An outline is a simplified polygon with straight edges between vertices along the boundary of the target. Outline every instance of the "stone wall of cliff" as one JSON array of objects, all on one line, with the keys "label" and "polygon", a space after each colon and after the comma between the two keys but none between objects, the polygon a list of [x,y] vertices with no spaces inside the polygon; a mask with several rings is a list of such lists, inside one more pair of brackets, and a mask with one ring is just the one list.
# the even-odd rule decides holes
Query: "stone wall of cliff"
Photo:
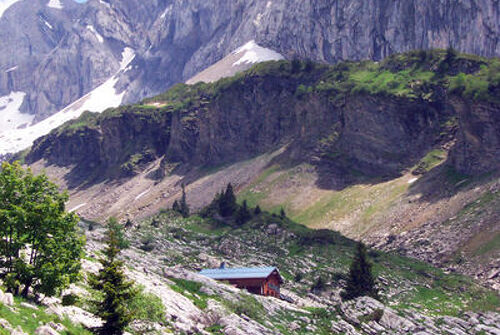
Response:
[{"label": "stone wall of cliff", "polygon": [[[240,1],[226,0],[174,0],[162,1],[122,0],[92,1],[79,5],[70,0],[64,0],[64,10],[49,8],[43,0],[18,2],[7,10],[0,19],[0,48],[9,52],[0,54],[0,97],[12,91],[22,91],[28,93],[22,110],[36,114],[39,120],[63,108],[114,75],[119,66],[124,46],[132,48],[137,56],[129,71],[121,75],[120,81],[116,87],[118,94],[126,89],[125,102],[133,102],[164,91],[173,84],[184,81],[252,39],[265,46],[278,51],[289,58],[298,57],[333,63],[340,60],[381,59],[393,53],[416,49],[441,48],[452,46],[463,52],[487,56],[500,56],[500,12],[498,0],[409,0],[405,1],[325,0]],[[4,72],[16,66],[16,71]]]}]

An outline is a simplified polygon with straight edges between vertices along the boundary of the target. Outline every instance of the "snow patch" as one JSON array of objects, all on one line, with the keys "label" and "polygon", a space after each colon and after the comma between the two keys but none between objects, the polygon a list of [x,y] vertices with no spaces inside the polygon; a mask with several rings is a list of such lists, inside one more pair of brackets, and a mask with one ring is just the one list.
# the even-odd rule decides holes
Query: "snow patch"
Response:
[{"label": "snow patch", "polygon": [[5,73],[9,73],[14,71],[18,69],[18,66],[13,66],[15,67],[12,67],[6,70]]},{"label": "snow patch", "polygon": [[117,73],[92,91],[77,100],[59,112],[40,122],[28,127],[21,129],[9,129],[5,132],[0,131],[0,154],[13,153],[24,149],[28,147],[38,138],[47,134],[53,129],[63,124],[68,121],[79,117],[84,111],[101,112],[110,107],[118,107],[122,102],[125,92],[117,93],[115,86],[119,79],[119,76],[123,71],[135,57],[134,49],[129,48],[125,48],[122,54],[122,59],[120,63],[120,68]]},{"label": "snow patch", "polygon": [[418,178],[413,178],[409,180],[408,183],[408,184],[412,184],[418,180]]},{"label": "snow patch", "polygon": [[122,59],[120,63],[120,71],[126,69],[126,68],[132,61],[135,57],[135,53],[134,50],[128,47],[127,47],[123,50],[122,55]]},{"label": "snow patch", "polygon": [[87,25],[87,27],[86,28],[93,33],[99,42],[102,43],[104,42],[104,38],[100,35],[92,25]]},{"label": "snow patch", "polygon": [[111,8],[111,5],[108,3],[102,0],[99,0],[99,2],[109,8]]},{"label": "snow patch", "polygon": [[15,3],[21,0],[0,0],[0,18],[1,18],[4,12],[11,6]]},{"label": "snow patch", "polygon": [[74,212],[83,207],[88,204],[86,203],[82,203],[84,204],[81,204],[69,210],[70,213]]},{"label": "snow patch", "polygon": [[145,191],[139,194],[139,195],[135,197],[135,200],[138,200],[139,199],[150,192],[150,189],[149,189]]},{"label": "snow patch", "polygon": [[47,5],[48,7],[56,9],[63,9],[63,6],[60,0],[50,0],[48,4]]},{"label": "snow patch", "polygon": [[53,30],[53,27],[49,22],[42,18],[42,20],[47,27],[52,30]]},{"label": "snow patch", "polygon": [[165,18],[168,13],[169,15],[172,9],[172,5],[169,5],[161,15],[160,18],[163,19]]},{"label": "snow patch", "polygon": [[243,46],[234,51],[233,54],[243,54],[241,58],[232,65],[236,66],[244,64],[250,64],[268,61],[275,60],[281,60],[285,58],[282,55],[273,50],[265,48],[260,46],[253,40]]},{"label": "snow patch", "polygon": [[20,108],[27,93],[23,92],[12,92],[6,96],[0,97],[0,127],[1,131],[14,130],[21,126],[31,124],[34,118],[34,115],[23,113],[20,112]]}]

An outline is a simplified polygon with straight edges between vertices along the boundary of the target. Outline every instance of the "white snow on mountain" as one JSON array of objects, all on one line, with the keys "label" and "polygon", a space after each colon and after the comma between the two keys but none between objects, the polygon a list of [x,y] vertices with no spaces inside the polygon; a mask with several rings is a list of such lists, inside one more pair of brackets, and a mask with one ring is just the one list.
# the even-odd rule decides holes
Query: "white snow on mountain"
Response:
[{"label": "white snow on mountain", "polygon": [[46,5],[49,7],[56,9],[63,9],[63,6],[60,0],[50,0],[48,4]]},{"label": "white snow on mountain", "polygon": [[187,84],[194,84],[198,82],[214,82],[222,78],[229,77],[246,70],[256,63],[275,60],[275,61],[284,59],[284,57],[276,51],[259,46],[254,40],[252,40],[234,51],[216,63],[186,81]]},{"label": "white snow on mountain", "polygon": [[1,18],[4,12],[11,6],[15,3],[21,0],[0,0],[0,18]]},{"label": "white snow on mountain", "polygon": [[243,64],[248,63],[252,64],[262,62],[274,60],[281,60],[285,58],[281,55],[273,50],[265,48],[260,46],[253,40],[235,51],[234,50],[234,54],[244,54],[241,58],[232,65],[235,66]]},{"label": "white snow on mountain", "polygon": [[[40,122],[28,127],[21,129],[10,129],[0,133],[0,155],[4,154],[17,152],[30,146],[38,138],[47,134],[53,129],[63,124],[68,121],[79,117],[84,111],[101,112],[110,107],[116,107],[120,105],[126,92],[117,92],[115,86],[119,79],[119,74],[122,73],[135,57],[134,50],[126,47],[122,53],[122,58],[119,69],[116,74],[92,91],[77,100],[59,112]],[[0,117],[4,111],[0,110]]]},{"label": "white snow on mountain", "polygon": [[41,19],[48,28],[52,30],[53,28],[53,27],[49,22],[42,18]]},{"label": "white snow on mountain", "polygon": [[18,66],[13,66],[15,67],[12,67],[6,70],[5,73],[9,73],[14,71],[18,69]]},{"label": "white snow on mountain", "polygon": [[87,25],[87,29],[93,33],[96,37],[99,42],[102,43],[104,42],[104,38],[98,33],[92,25]]},{"label": "white snow on mountain", "polygon": [[23,92],[12,92],[6,96],[0,97],[0,127],[1,131],[14,130],[19,127],[28,126],[33,121],[34,115],[23,113],[20,112],[20,108],[27,93]]}]

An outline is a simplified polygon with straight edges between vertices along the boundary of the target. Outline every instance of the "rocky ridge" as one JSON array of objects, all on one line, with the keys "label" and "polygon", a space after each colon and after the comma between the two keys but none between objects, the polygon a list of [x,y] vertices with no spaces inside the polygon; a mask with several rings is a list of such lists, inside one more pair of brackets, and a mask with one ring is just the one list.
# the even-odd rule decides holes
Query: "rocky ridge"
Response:
[{"label": "rocky ridge", "polygon": [[62,0],[60,8],[49,7],[46,0],[16,2],[4,12],[0,19],[1,35],[0,47],[11,52],[0,55],[0,97],[13,92],[23,92],[27,94],[22,110],[36,115],[36,120],[40,120],[62,109],[110,78],[119,67],[120,55],[125,47],[133,49],[138,55],[130,70],[121,77],[116,89],[121,92],[126,88],[125,102],[132,102],[162,92],[173,84],[185,81],[251,40],[276,51],[289,58],[297,57],[332,63],[342,60],[382,59],[394,53],[417,49],[442,48],[452,46],[464,52],[491,57],[500,55],[498,5],[495,0],[481,1],[474,0],[448,1],[443,0],[409,1],[399,5],[386,1],[368,3],[361,1],[342,1],[334,3],[323,0],[317,0],[307,3],[298,0],[272,1],[267,0],[234,2],[225,0],[211,1],[192,0],[188,2],[177,0],[162,1],[116,0],[101,1],[93,0],[78,4],[71,0]]}]

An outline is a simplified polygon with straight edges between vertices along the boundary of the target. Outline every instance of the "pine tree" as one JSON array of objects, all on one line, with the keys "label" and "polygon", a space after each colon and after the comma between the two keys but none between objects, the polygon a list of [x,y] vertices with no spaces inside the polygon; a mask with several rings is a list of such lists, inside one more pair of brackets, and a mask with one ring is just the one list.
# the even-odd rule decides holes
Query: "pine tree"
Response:
[{"label": "pine tree", "polygon": [[321,276],[319,276],[311,288],[311,292],[315,293],[315,294],[324,290],[326,286],[326,283],[323,277]]},{"label": "pine tree", "polygon": [[242,225],[249,221],[251,218],[251,214],[248,208],[246,199],[244,200],[242,204],[243,205],[239,207],[236,218],[236,221],[238,225]]},{"label": "pine tree", "polygon": [[342,297],[347,300],[350,300],[362,296],[369,296],[378,300],[378,291],[375,286],[375,278],[372,272],[372,264],[369,262],[365,247],[363,243],[359,242],[357,248],[357,252],[350,268],[349,277],[344,292],[342,292]]},{"label": "pine tree", "polygon": [[120,250],[126,249],[130,247],[130,242],[125,235],[124,228],[124,226],[118,223],[118,220],[114,217],[110,217],[108,220],[107,227],[109,230],[113,230],[113,232],[117,240],[117,245]]},{"label": "pine tree", "polygon": [[187,218],[189,217],[190,211],[189,207],[187,203],[186,197],[185,186],[186,185],[182,184],[182,195],[181,200],[179,206],[179,211],[181,215],[185,218]]},{"label": "pine tree", "polygon": [[172,206],[172,210],[178,213],[180,212],[180,208],[179,203],[177,200],[175,200]]},{"label": "pine tree", "polygon": [[104,324],[99,330],[100,334],[113,335],[120,335],[124,333],[124,330],[132,320],[133,316],[133,312],[128,308],[129,304],[133,299],[137,293],[133,286],[133,282],[127,280],[123,270],[123,262],[119,261],[117,257],[120,253],[119,240],[115,229],[108,225],[107,238],[107,246],[104,253],[105,257],[100,260],[102,268],[97,274],[91,275],[90,280],[91,287],[102,292],[103,298],[99,301],[94,301],[97,308],[97,315],[104,320]]},{"label": "pine tree", "polygon": [[261,210],[260,206],[257,205],[255,208],[254,213],[256,215],[260,215],[262,211]]},{"label": "pine tree", "polygon": [[126,229],[134,227],[133,226],[133,222],[129,219],[131,218],[128,218],[124,226]]},{"label": "pine tree", "polygon": [[280,216],[281,218],[285,218],[286,216],[286,215],[285,211],[282,207],[280,211]]},{"label": "pine tree", "polygon": [[233,215],[236,212],[237,208],[236,198],[232,186],[230,182],[227,186],[226,190],[222,196],[219,202],[219,214],[224,217],[228,217]]}]

